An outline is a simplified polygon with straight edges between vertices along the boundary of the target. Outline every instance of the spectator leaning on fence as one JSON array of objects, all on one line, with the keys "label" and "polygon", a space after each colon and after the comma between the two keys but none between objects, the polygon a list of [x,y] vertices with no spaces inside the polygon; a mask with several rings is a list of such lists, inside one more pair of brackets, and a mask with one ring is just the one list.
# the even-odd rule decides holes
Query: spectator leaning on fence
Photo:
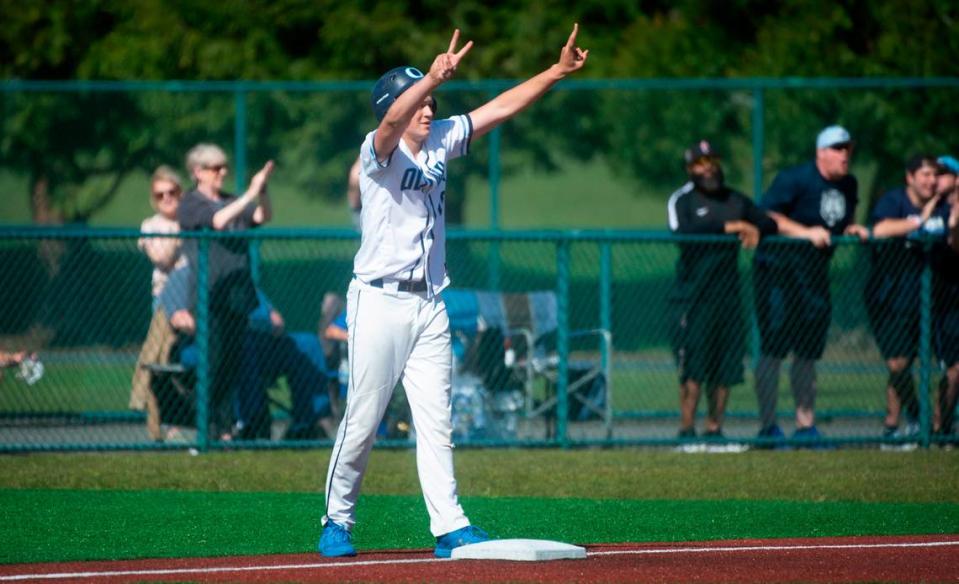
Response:
[{"label": "spectator leaning on fence", "polygon": [[816,439],[820,435],[815,425],[816,372],[815,363],[822,355],[831,318],[831,301],[829,287],[829,262],[833,253],[831,236],[848,234],[867,239],[869,231],[853,222],[858,201],[857,181],[850,173],[849,166],[853,145],[849,132],[840,126],[829,126],[817,135],[815,160],[780,171],[759,203],[777,223],[779,233],[788,237],[808,240],[806,244],[762,242],[754,258],[755,301],[761,340],[761,356],[756,371],[756,388],[759,405],[760,438],[780,439],[783,433],[776,420],[779,375],[782,361],[792,352],[795,356],[790,372],[790,381],[796,408],[796,439]]},{"label": "spectator leaning on fence", "polygon": [[938,156],[939,170],[937,174],[937,193],[941,194],[946,203],[950,205],[950,213],[947,226],[949,231],[948,244],[959,252],[959,241],[955,232],[959,227],[959,160],[949,155]]},{"label": "spectator leaning on fence", "polygon": [[[716,439],[722,438],[722,424],[730,387],[743,382],[743,359],[745,352],[746,326],[740,290],[741,286],[738,264],[738,244],[734,242],[685,242],[681,244],[673,297],[678,309],[675,350],[679,372],[681,416],[679,438],[694,438],[696,410],[702,387],[706,386],[708,409],[704,437]],[[670,232],[682,235],[709,235],[736,234],[743,248],[755,248],[761,236],[776,233],[776,223],[746,196],[726,186],[720,161],[709,142],[702,140],[685,151],[684,159],[689,181],[669,197],[667,210]]]},{"label": "spectator leaning on fence", "polygon": [[142,365],[161,361],[169,348],[168,343],[169,335],[163,333],[166,326],[163,315],[157,316],[158,300],[171,272],[186,265],[187,260],[181,249],[181,240],[173,237],[150,237],[146,234],[174,234],[180,231],[177,214],[183,188],[180,177],[172,168],[162,165],[154,171],[150,184],[150,203],[156,213],[141,222],[141,232],[145,235],[138,240],[138,248],[144,252],[153,264],[151,292],[152,296],[153,316],[136,364],[131,386],[130,409],[147,412],[147,427],[150,438],[161,441],[164,437],[160,424],[159,411],[154,397],[150,389],[151,373]]},{"label": "spectator leaning on fence", "polygon": [[[240,341],[246,328],[248,315],[258,304],[251,271],[247,239],[242,237],[214,238],[209,239],[208,276],[210,328],[209,359],[212,377],[210,434],[215,437],[229,437],[232,423],[230,392],[239,367]],[[273,162],[269,161],[254,175],[246,192],[238,197],[222,192],[223,184],[228,171],[227,158],[221,148],[211,144],[198,144],[187,153],[186,165],[196,185],[183,197],[177,213],[182,231],[212,230],[222,232],[238,232],[269,222],[272,215],[271,203],[266,191],[267,182],[273,170]],[[190,265],[198,268],[198,240],[189,238],[184,244]]]},{"label": "spectator leaning on fence", "polygon": [[[884,424],[884,438],[918,432],[919,408],[913,374],[912,365],[918,353],[921,291],[921,274],[930,259],[921,240],[922,235],[944,237],[949,210],[942,193],[936,192],[938,163],[933,156],[917,155],[908,159],[905,170],[905,186],[888,191],[878,201],[871,215],[873,237],[879,240],[890,238],[895,240],[873,245],[871,249],[871,269],[864,291],[866,306],[873,332],[889,373],[886,391],[887,411]],[[898,433],[901,409],[905,411],[906,429],[904,433]]]},{"label": "spectator leaning on fence", "polygon": [[[941,174],[937,183],[938,194],[950,205],[947,220],[947,245],[935,245],[932,251],[932,264],[934,280],[933,295],[933,330],[936,355],[945,373],[940,383],[938,396],[934,404],[932,431],[946,438],[954,439],[954,415],[959,395],[959,186],[955,179],[943,181]],[[942,174],[951,174],[954,178],[959,172],[959,161],[949,155],[938,158]]]}]

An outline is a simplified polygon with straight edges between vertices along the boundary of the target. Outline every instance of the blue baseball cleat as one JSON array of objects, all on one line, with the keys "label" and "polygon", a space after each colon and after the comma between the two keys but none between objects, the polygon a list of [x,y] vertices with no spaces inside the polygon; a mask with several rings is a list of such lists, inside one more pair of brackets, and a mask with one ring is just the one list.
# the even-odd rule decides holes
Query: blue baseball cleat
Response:
[{"label": "blue baseball cleat", "polygon": [[756,437],[768,439],[770,441],[758,445],[757,448],[764,449],[786,449],[786,447],[783,443],[785,440],[785,434],[777,423],[761,429]]},{"label": "blue baseball cleat", "polygon": [[357,554],[352,542],[352,536],[348,530],[342,526],[338,524],[328,520],[323,530],[319,544],[319,550],[322,555],[326,557],[339,557],[356,556]]},{"label": "blue baseball cleat", "polygon": [[792,437],[807,444],[799,446],[817,450],[832,450],[836,447],[830,444],[826,444],[819,442],[823,437],[815,425],[807,427],[797,428]]},{"label": "blue baseball cleat", "polygon": [[467,526],[440,536],[436,538],[437,544],[435,550],[435,556],[439,558],[450,558],[453,549],[461,546],[485,542],[491,539],[487,533],[481,529],[473,526]]}]

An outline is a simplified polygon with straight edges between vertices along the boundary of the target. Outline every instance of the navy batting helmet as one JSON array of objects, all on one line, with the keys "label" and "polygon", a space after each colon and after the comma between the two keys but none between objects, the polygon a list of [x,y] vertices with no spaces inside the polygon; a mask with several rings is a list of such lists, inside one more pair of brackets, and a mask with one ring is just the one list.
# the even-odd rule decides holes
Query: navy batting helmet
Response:
[{"label": "navy batting helmet", "polygon": [[[403,66],[392,69],[383,75],[375,84],[371,96],[371,103],[373,111],[378,121],[382,121],[390,107],[400,95],[424,76],[420,70],[411,66]],[[433,111],[436,112],[436,101],[434,97],[433,102]]]}]

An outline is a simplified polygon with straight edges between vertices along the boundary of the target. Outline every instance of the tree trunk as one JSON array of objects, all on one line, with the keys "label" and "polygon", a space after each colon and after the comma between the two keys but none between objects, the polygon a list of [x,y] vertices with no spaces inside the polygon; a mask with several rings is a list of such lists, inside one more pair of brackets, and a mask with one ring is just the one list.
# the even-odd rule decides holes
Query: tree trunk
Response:
[{"label": "tree trunk", "polygon": [[[33,180],[30,197],[31,214],[34,225],[62,225],[62,214],[52,206],[49,188],[49,181],[47,177],[41,174]],[[54,277],[60,272],[61,260],[65,252],[64,241],[44,239],[39,244],[37,252],[40,260],[50,278]]]}]

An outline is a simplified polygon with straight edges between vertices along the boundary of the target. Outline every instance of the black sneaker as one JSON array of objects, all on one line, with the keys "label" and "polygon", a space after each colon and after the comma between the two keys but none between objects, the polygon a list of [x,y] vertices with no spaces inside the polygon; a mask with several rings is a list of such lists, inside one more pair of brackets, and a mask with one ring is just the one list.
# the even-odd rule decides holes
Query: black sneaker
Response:
[{"label": "black sneaker", "polygon": [[703,434],[703,438],[707,441],[722,441],[726,439],[721,429],[716,429],[718,430],[707,431]]},{"label": "black sneaker", "polygon": [[689,428],[680,429],[677,436],[680,439],[686,440],[691,439],[695,439],[697,436],[695,428],[691,427]]}]

